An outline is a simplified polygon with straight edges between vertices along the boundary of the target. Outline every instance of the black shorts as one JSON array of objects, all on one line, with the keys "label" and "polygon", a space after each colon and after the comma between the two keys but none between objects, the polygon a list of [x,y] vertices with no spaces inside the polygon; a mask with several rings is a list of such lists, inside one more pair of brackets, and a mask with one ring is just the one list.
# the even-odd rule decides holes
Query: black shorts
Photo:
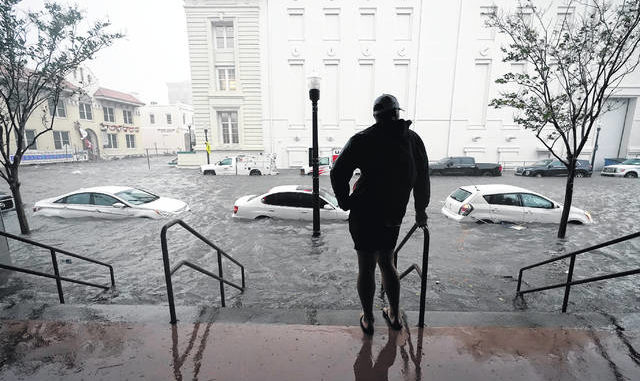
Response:
[{"label": "black shorts", "polygon": [[381,224],[376,224],[359,221],[349,218],[349,230],[354,242],[354,248],[357,250],[368,251],[389,250],[393,250],[396,246],[400,230],[400,226],[385,226]]}]

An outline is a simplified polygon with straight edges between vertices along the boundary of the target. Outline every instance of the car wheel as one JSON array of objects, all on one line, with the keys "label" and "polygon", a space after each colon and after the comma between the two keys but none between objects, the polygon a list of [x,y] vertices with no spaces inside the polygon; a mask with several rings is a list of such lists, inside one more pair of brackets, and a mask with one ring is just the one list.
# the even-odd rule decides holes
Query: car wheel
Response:
[{"label": "car wheel", "polygon": [[481,173],[483,177],[484,176],[492,176],[492,172],[488,171],[485,171]]},{"label": "car wheel", "polygon": [[525,176],[530,176],[531,172],[530,174],[530,171],[524,171],[523,174]]},{"label": "car wheel", "polygon": [[634,172],[630,172],[624,175],[625,178],[637,178],[638,176],[638,174]]},{"label": "car wheel", "polygon": [[583,223],[581,221],[577,220],[572,220],[568,221],[569,224],[576,225],[582,225]]},{"label": "car wheel", "polygon": [[258,216],[254,219],[259,220],[266,220],[272,218],[268,216],[260,215],[262,216]]},{"label": "car wheel", "polygon": [[534,176],[539,178],[542,177],[543,177],[542,173],[536,173]]},{"label": "car wheel", "polygon": [[584,172],[577,172],[575,175],[575,177],[581,178],[586,177]]},{"label": "car wheel", "polygon": [[216,172],[213,170],[205,170],[204,173],[204,175],[216,175]]},{"label": "car wheel", "polygon": [[260,170],[254,169],[250,171],[249,175],[252,176],[260,176],[261,174]]}]

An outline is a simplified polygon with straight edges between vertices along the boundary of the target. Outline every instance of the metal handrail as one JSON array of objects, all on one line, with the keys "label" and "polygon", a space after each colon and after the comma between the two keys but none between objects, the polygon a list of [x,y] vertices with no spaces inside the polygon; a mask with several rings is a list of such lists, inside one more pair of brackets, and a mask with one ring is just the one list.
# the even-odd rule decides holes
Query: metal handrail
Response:
[{"label": "metal handrail", "polygon": [[[2,236],[46,249],[50,251],[54,273],[54,275],[33,270],[18,267],[4,264],[0,264],[0,268],[12,271],[20,272],[48,278],[55,279],[59,298],[61,304],[65,303],[61,280],[63,281],[104,289],[106,290],[115,287],[115,281],[113,267],[109,264],[96,260],[72,253],[68,251],[35,241],[8,233],[0,230],[0,236]],[[106,267],[110,270],[111,287],[80,280],[60,276],[56,253],[58,253]]]},{"label": "metal handrail", "polygon": [[[419,265],[415,263],[410,266],[403,273],[399,275],[399,280],[403,279],[406,275],[415,270],[421,279],[420,306],[418,327],[424,327],[424,321],[426,305],[426,298],[429,254],[430,232],[428,226],[422,228],[424,234],[422,264],[422,270]],[[415,223],[394,251],[394,266],[397,268],[398,253],[408,241],[419,226]],[[385,292],[383,288],[381,292]]]},{"label": "metal handrail", "polygon": [[[572,281],[576,256],[582,254],[605,247],[632,239],[640,237],[640,231],[635,233],[621,237],[580,250],[524,267],[519,270],[519,274],[516,297],[521,297],[525,294],[563,287],[565,287],[565,291],[563,300],[562,311],[564,314],[567,308],[571,286],[609,279],[632,275],[640,274],[640,268],[616,273],[587,278],[574,281]],[[524,271],[550,263],[565,259],[571,258],[566,282],[521,291],[522,280]]]},{"label": "metal handrail", "polygon": [[[163,257],[163,261],[170,313],[171,320],[170,324],[176,324],[177,321],[171,276],[182,266],[187,266],[219,281],[222,307],[226,307],[224,285],[227,284],[243,292],[245,288],[245,279],[244,266],[195,230],[183,221],[178,218],[164,225],[161,231],[161,242]],[[170,263],[168,255],[168,249],[166,235],[168,229],[177,224],[179,225],[212,248],[216,250],[218,259],[218,276],[188,261],[182,260],[173,268],[170,267]],[[222,255],[241,268],[242,287],[223,278],[222,261]]]}]

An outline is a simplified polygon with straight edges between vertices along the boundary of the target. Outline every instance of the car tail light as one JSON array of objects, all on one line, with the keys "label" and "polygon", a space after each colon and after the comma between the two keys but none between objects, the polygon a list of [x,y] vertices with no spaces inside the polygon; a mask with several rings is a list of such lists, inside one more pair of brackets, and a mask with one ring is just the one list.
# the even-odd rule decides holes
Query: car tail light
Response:
[{"label": "car tail light", "polygon": [[473,210],[473,206],[470,204],[463,204],[460,208],[458,212],[459,215],[466,216],[470,214]]},{"label": "car tail light", "polygon": [[233,210],[233,214],[237,214],[238,210],[238,206],[235,206],[234,204]]},{"label": "car tail light", "polygon": [[499,165],[498,169],[500,173],[504,170],[503,169],[502,165]]}]

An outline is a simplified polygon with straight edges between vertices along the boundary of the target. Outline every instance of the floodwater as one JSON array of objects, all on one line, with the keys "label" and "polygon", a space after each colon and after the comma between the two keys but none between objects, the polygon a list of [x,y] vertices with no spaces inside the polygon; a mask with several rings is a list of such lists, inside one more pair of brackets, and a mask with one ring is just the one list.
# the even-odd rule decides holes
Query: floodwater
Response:
[{"label": "floodwater", "polygon": [[[168,220],[127,219],[123,220],[74,220],[32,216],[31,208],[36,201],[84,187],[104,185],[127,185],[145,188],[163,196],[187,201],[193,210],[179,217],[246,266],[247,291],[242,294],[227,286],[228,305],[273,308],[359,309],[359,302],[356,291],[356,258],[346,223],[322,223],[322,237],[311,239],[311,223],[270,220],[238,221],[231,217],[234,200],[243,195],[263,193],[276,184],[311,184],[311,176],[300,176],[297,170],[284,170],[279,176],[204,176],[195,170],[177,169],[166,164],[171,157],[152,158],[150,170],[145,159],[131,159],[107,162],[62,164],[25,167],[21,173],[23,195],[33,232],[29,238],[112,264],[115,270],[116,292],[109,292],[67,283],[63,284],[67,303],[161,304],[167,302],[159,231]],[[433,177],[431,202],[428,209],[431,238],[427,307],[432,310],[467,311],[509,311],[519,306],[514,300],[519,268],[564,253],[637,231],[640,212],[640,180],[592,177],[576,180],[573,205],[591,211],[597,223],[589,226],[569,226],[566,240],[556,239],[557,225],[526,225],[524,230],[516,230],[506,225],[478,224],[459,224],[445,218],[440,212],[444,199],[459,185],[501,183],[521,186],[544,194],[558,201],[563,201],[565,178],[520,178],[507,171],[502,177]],[[572,287],[569,311],[639,311],[638,275]],[[574,280],[640,267],[640,238],[580,256],[576,263]],[[173,283],[177,305],[221,304],[217,282],[186,267],[174,274]],[[54,280],[16,273],[0,290],[1,300],[7,302],[31,301],[58,303]],[[172,263],[185,259],[217,272],[216,253],[175,225],[169,232],[169,250]],[[15,265],[53,273],[48,251],[11,241],[12,259]],[[63,276],[108,284],[107,269],[60,256],[60,271]],[[562,261],[525,273],[524,288],[563,282],[569,262]],[[529,310],[558,311],[562,302],[562,289],[525,296]],[[420,278],[413,272],[402,281],[401,305],[408,310],[418,310]],[[418,230],[399,255],[399,270],[422,261],[422,232]],[[226,260],[223,273],[240,283],[239,270]],[[414,216],[411,200],[400,238],[410,229]],[[18,232],[14,214],[4,215],[8,231]],[[323,175],[320,186],[329,188],[329,178]]]}]

